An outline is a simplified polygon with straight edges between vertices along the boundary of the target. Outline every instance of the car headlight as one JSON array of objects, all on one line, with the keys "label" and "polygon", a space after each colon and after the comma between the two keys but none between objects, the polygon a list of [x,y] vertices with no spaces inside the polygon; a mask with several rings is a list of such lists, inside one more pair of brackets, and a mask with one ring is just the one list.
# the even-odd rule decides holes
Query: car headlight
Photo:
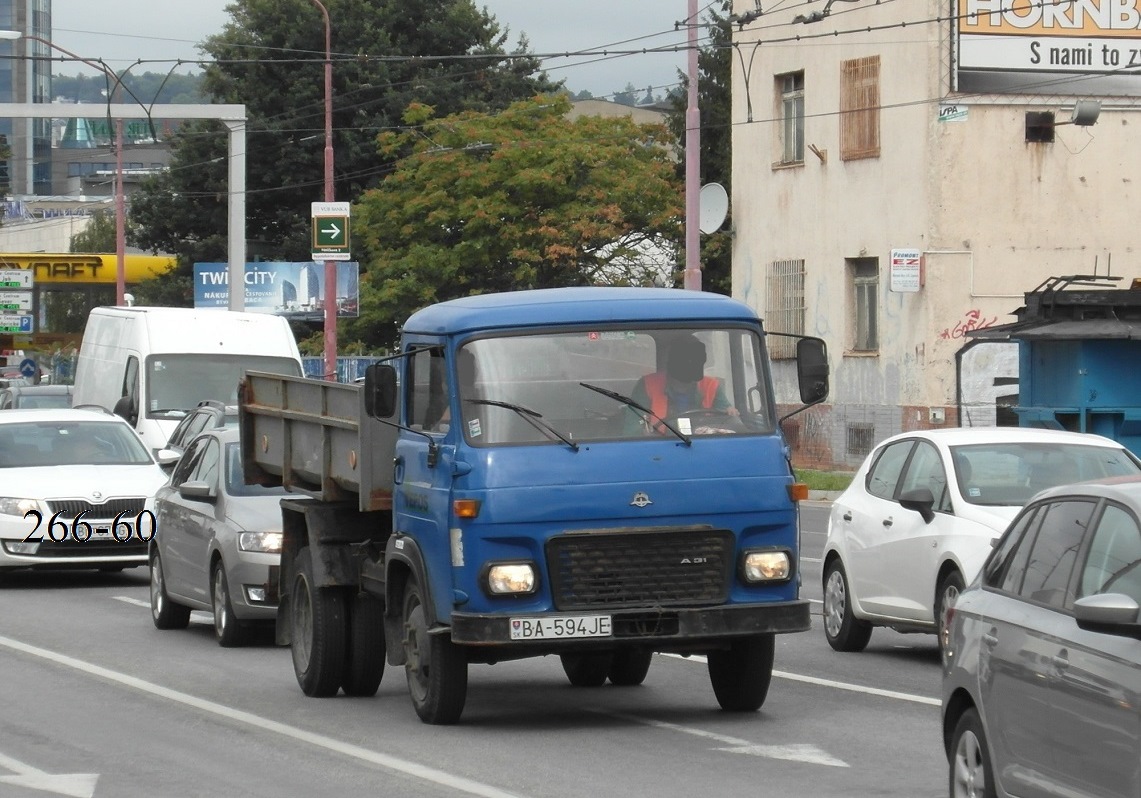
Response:
[{"label": "car headlight", "polygon": [[241,532],[238,537],[239,550],[251,552],[280,553],[282,549],[282,532]]},{"label": "car headlight", "polygon": [[6,497],[0,497],[0,514],[15,515],[23,518],[27,512],[35,511],[45,514],[45,508],[39,500],[26,498]]},{"label": "car headlight", "polygon": [[489,567],[487,571],[486,582],[489,592],[493,595],[511,595],[528,594],[534,592],[536,587],[536,577],[534,567],[529,563],[512,563],[508,564],[496,564]]},{"label": "car headlight", "polygon": [[785,550],[760,550],[746,552],[742,561],[744,579],[749,583],[786,581],[791,577],[792,567],[789,551]]}]

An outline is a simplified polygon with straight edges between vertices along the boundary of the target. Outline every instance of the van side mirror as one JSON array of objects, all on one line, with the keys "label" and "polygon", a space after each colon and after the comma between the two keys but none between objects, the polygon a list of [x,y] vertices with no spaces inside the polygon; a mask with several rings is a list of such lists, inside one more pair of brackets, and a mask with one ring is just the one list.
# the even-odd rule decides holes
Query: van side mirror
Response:
[{"label": "van side mirror", "polygon": [[398,385],[397,371],[393,366],[388,364],[378,363],[368,367],[365,372],[364,388],[365,392],[365,410],[368,417],[381,418],[391,418],[396,412]]},{"label": "van side mirror", "polygon": [[113,409],[113,414],[123,418],[130,423],[132,427],[137,424],[138,416],[137,410],[132,403],[131,397],[127,396],[122,396],[116,403]]},{"label": "van side mirror", "polygon": [[829,368],[825,341],[819,338],[810,337],[798,339],[796,347],[797,371],[801,403],[814,404],[823,401],[829,394]]}]

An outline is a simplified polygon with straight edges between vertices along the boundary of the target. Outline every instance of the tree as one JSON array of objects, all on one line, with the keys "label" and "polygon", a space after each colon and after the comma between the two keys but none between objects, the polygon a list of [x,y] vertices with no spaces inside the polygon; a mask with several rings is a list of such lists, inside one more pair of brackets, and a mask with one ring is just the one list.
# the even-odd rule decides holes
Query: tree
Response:
[{"label": "tree", "polygon": [[[469,0],[325,0],[332,38],[336,199],[350,201],[378,182],[391,167],[376,153],[375,134],[401,126],[401,112],[415,100],[446,114],[468,109],[486,111],[506,107],[511,101],[559,88],[539,72],[540,62],[526,55],[526,39],[521,37],[513,58],[505,58],[506,37],[493,17]],[[228,7],[233,21],[202,45],[215,61],[204,69],[204,92],[217,103],[245,103],[248,117],[247,170],[247,234],[250,259],[308,260],[310,256],[310,203],[323,199],[325,24],[318,8],[309,0],[235,0]],[[191,300],[190,281],[193,262],[226,259],[227,137],[219,123],[190,124],[175,138],[171,170],[147,184],[132,198],[132,212],[141,229],[135,243],[147,250],[177,253],[178,265],[172,273],[148,283],[148,290],[170,283],[184,305]]]},{"label": "tree", "polygon": [[[732,167],[731,138],[731,73],[733,53],[731,42],[730,1],[720,0],[722,15],[711,9],[707,17],[709,29],[708,43],[700,49],[698,56],[698,103],[701,125],[700,141],[701,184],[716,182],[722,184],[730,194]],[[732,234],[727,230],[703,235],[701,239],[702,285],[704,290],[731,295],[731,260]],[[684,176],[685,164],[684,149],[688,84],[688,75],[679,72],[683,89],[670,95],[671,109],[668,125],[679,143],[679,174]]]},{"label": "tree", "polygon": [[637,89],[633,84],[628,82],[623,91],[615,93],[612,98],[613,103],[630,106],[636,106],[638,102],[637,95]]},{"label": "tree", "polygon": [[115,252],[117,248],[116,225],[114,214],[106,212],[98,212],[93,214],[86,227],[71,238],[71,253],[104,253]]},{"label": "tree", "polygon": [[599,283],[645,284],[647,278],[624,267],[646,242],[676,241],[683,213],[683,194],[670,157],[672,140],[664,125],[638,125],[629,116],[567,118],[571,105],[565,94],[518,102],[499,113],[465,112],[435,119],[426,105],[411,105],[405,117],[408,130],[382,132],[379,142],[383,159],[404,153],[380,187],[364,193],[353,208],[354,246],[363,248],[361,318],[352,326],[357,335],[381,346],[392,342],[399,323],[423,305],[476,293]]}]

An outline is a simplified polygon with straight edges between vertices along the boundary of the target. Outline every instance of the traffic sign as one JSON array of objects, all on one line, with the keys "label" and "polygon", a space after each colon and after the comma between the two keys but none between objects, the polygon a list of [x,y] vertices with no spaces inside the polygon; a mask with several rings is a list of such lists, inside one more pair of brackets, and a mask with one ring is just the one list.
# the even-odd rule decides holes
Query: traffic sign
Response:
[{"label": "traffic sign", "polygon": [[32,308],[32,291],[12,290],[14,291],[0,291],[0,312],[9,312],[30,311]]},{"label": "traffic sign", "polygon": [[29,269],[0,269],[0,289],[31,289],[33,286],[33,272]]},{"label": "traffic sign", "polygon": [[312,256],[315,261],[330,260],[350,260],[350,202],[315,202],[311,204],[312,226]]},{"label": "traffic sign", "polygon": [[33,332],[33,317],[28,314],[0,314],[0,333],[29,333]]},{"label": "traffic sign", "polygon": [[38,370],[35,360],[30,358],[26,358],[20,362],[19,368],[20,372],[25,378],[33,378],[36,374]]}]

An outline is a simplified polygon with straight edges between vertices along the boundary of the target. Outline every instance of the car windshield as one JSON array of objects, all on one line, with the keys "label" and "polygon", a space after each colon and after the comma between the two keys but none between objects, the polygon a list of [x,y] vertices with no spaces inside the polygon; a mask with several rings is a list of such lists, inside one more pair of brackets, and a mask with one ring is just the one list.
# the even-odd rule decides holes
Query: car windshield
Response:
[{"label": "car windshield", "polygon": [[94,421],[39,421],[0,424],[0,468],[37,467],[86,464],[99,465],[153,465],[154,461],[134,431],[125,423]]},{"label": "car windshield", "polygon": [[169,418],[182,418],[204,400],[217,400],[227,405],[236,405],[238,385],[243,372],[249,370],[296,376],[302,376],[300,365],[290,357],[213,354],[164,354],[149,357],[147,361],[146,413],[148,417]]},{"label": "car windshield", "polygon": [[971,504],[998,506],[1021,506],[1039,491],[1061,485],[1115,476],[1141,474],[1141,466],[1126,450],[1114,447],[1072,444],[1013,442],[951,446],[960,493]]},{"label": "car windshield", "polygon": [[267,487],[244,484],[239,442],[226,443],[226,491],[232,496],[253,496],[284,495],[288,493],[284,487]]},{"label": "car windshield", "polygon": [[71,406],[71,398],[70,394],[62,392],[38,393],[34,394],[22,393],[16,396],[14,403],[14,408],[25,409],[67,408]]},{"label": "car windshield", "polygon": [[[576,445],[585,441],[636,438],[769,433],[774,429],[774,403],[759,331],[754,328],[671,328],[625,326],[580,332],[492,337],[472,341],[458,351],[455,366],[465,436],[475,445],[518,444]],[[414,368],[413,405],[431,410],[431,396],[422,401],[415,395],[425,387],[423,371]]]}]

